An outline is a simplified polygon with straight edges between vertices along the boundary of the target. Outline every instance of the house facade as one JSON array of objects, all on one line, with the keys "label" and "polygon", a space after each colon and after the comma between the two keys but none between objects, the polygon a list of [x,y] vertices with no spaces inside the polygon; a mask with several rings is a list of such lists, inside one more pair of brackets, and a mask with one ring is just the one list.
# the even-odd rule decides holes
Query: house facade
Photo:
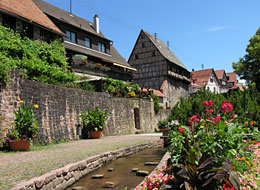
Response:
[{"label": "house facade", "polygon": [[19,0],[0,0],[0,24],[6,27],[14,30],[22,36],[26,36],[34,40],[38,39],[44,41],[48,42],[55,39],[60,38],[65,35],[40,9],[36,6],[32,0],[23,0],[23,3]]},{"label": "house facade", "polygon": [[141,30],[131,54],[128,61],[131,66],[137,69],[136,73],[134,77],[134,81],[144,88],[160,90],[165,96],[163,103],[166,107],[175,105],[179,100],[180,97],[188,97],[188,92],[190,81],[190,73],[173,52],[171,52],[165,44],[165,43],[160,40],[154,36],[143,30]]},{"label": "house facade", "polygon": [[220,84],[220,93],[224,93],[228,92],[228,85],[227,87],[228,81],[227,76],[225,70],[221,69],[223,70],[219,70],[215,71],[216,74],[219,80]]},{"label": "house facade", "polygon": [[221,84],[213,68],[210,69],[194,71],[191,72],[191,81],[190,90],[190,94],[197,92],[199,88],[204,88],[205,86],[205,89],[215,93],[221,93]]},{"label": "house facade", "polygon": [[237,89],[238,85],[237,77],[236,73],[232,72],[231,73],[227,73],[227,81],[228,79],[227,84],[229,90],[236,89]]},{"label": "house facade", "polygon": [[77,74],[82,76],[86,76],[93,80],[97,80],[103,77],[108,77],[125,81],[132,81],[134,73],[136,72],[136,69],[130,66],[127,62],[118,52],[113,46],[113,41],[109,40],[101,33],[99,23],[99,19],[98,15],[95,15],[92,23],[82,18],[61,9],[41,0],[33,0],[34,2],[49,18],[62,32],[66,34],[64,38],[64,43],[66,50],[67,56],[71,65],[72,70]]}]

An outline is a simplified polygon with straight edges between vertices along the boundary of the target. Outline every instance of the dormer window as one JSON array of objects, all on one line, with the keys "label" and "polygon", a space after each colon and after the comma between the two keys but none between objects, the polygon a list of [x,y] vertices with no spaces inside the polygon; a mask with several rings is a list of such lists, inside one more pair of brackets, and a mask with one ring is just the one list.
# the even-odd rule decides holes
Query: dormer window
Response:
[{"label": "dormer window", "polygon": [[85,46],[89,48],[91,48],[91,42],[90,38],[86,37],[85,38]]},{"label": "dormer window", "polygon": [[75,43],[76,43],[76,34],[73,32],[67,30],[66,32],[67,38],[66,37],[67,40],[72,42]]},{"label": "dormer window", "polygon": [[105,44],[98,42],[98,51],[105,53],[106,51],[106,49]]}]

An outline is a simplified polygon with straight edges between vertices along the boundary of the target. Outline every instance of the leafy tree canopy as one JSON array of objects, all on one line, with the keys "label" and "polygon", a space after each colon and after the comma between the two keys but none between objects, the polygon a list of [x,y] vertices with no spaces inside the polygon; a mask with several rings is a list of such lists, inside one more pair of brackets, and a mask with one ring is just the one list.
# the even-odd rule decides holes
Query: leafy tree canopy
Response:
[{"label": "leafy tree canopy", "polygon": [[236,73],[243,79],[245,79],[250,82],[255,83],[256,86],[259,91],[260,89],[260,28],[259,28],[256,33],[249,41],[249,43],[246,49],[246,55],[242,58],[240,58],[238,62],[234,62],[233,65],[233,67]]}]

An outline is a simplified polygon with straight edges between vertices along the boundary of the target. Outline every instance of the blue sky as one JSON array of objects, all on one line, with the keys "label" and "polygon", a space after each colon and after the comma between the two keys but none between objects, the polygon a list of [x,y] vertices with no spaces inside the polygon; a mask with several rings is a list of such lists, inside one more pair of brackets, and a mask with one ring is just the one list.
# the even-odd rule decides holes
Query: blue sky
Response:
[{"label": "blue sky", "polygon": [[[196,70],[201,70],[203,64],[205,69],[209,68],[220,69],[224,69],[228,72],[232,72],[232,62],[236,62],[239,58],[245,56],[245,50],[249,40],[260,26],[260,0],[160,0],[72,0],[72,13],[79,16],[87,20],[92,22],[93,16],[98,13],[100,20],[100,28],[102,32],[108,39],[112,40],[115,47],[124,58],[128,59],[141,29],[143,29],[152,34],[157,33],[158,38],[165,42],[170,41],[170,50],[174,52],[190,72],[193,68]],[[44,0],[67,11],[70,11],[70,0]]]}]

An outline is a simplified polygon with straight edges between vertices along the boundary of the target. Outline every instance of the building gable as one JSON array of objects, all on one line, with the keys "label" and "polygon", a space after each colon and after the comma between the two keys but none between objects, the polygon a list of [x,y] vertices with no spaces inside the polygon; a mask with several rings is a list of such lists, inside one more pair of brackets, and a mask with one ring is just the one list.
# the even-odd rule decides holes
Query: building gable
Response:
[{"label": "building gable", "polygon": [[24,19],[35,24],[45,28],[55,33],[60,35],[64,35],[54,23],[37,7],[32,0],[23,0],[22,2],[19,0],[1,0],[0,3],[0,11],[2,11],[9,14],[18,16],[20,19]]}]

